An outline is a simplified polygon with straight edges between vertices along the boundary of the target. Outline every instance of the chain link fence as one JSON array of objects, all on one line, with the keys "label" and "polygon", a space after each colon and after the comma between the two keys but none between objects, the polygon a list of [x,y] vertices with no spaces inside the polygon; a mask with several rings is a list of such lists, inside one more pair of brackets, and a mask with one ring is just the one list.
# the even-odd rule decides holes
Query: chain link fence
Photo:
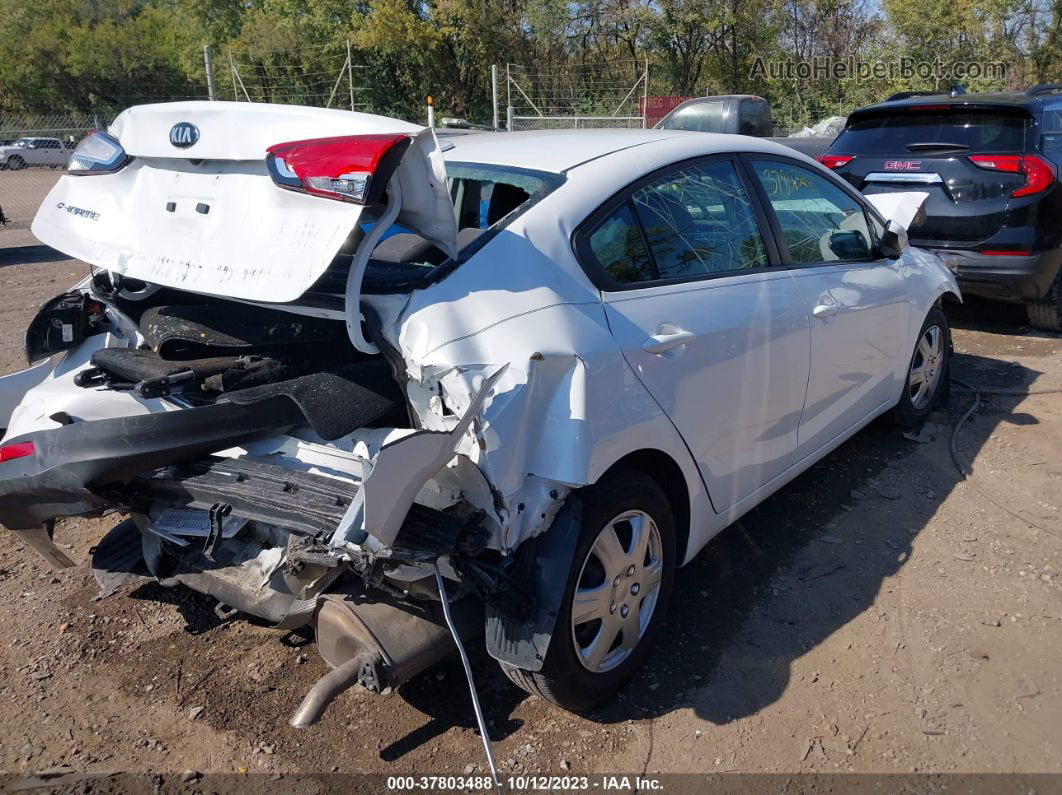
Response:
[{"label": "chain link fence", "polygon": [[639,116],[523,116],[510,115],[508,129],[512,131],[531,130],[593,129],[632,128],[641,128],[644,124],[644,118]]},{"label": "chain link fence", "polygon": [[0,114],[0,213],[4,222],[0,227],[0,247],[32,242],[32,238],[26,233],[39,206],[65,169],[70,155],[80,139],[88,132],[105,126],[111,120],[106,115],[90,114],[52,114],[25,116]]}]

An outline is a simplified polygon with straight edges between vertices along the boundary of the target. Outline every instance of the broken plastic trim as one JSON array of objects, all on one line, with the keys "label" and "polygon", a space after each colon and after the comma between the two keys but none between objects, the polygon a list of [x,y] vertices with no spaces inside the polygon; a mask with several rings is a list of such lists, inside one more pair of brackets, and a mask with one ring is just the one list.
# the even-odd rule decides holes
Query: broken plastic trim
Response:
[{"label": "broken plastic trim", "polygon": [[385,545],[392,544],[417,494],[427,481],[453,458],[464,434],[481,411],[489,393],[508,368],[506,363],[484,381],[470,403],[468,409],[450,432],[420,431],[384,446],[332,537],[331,544],[337,546],[365,541],[367,533]]}]

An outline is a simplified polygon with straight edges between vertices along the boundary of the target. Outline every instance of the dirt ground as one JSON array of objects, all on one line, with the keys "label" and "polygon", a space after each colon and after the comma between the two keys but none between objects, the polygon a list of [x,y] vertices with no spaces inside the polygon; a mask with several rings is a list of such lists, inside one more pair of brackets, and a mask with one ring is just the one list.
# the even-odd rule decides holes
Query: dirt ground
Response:
[{"label": "dirt ground", "polygon": [[[512,687],[481,650],[472,659],[502,770],[545,773],[766,771],[963,772],[1061,772],[1062,750],[1062,394],[1062,340],[1029,331],[1020,312],[975,302],[956,315],[954,375],[971,384],[1033,394],[989,395],[957,440],[958,457],[972,468],[972,479],[961,481],[948,450],[953,428],[974,399],[955,386],[949,410],[938,412],[920,434],[906,437],[885,423],[874,424],[714,540],[679,576],[665,631],[650,664],[625,687],[615,704],[587,718],[567,714]],[[340,697],[316,728],[296,732],[286,722],[303,694],[327,669],[307,639],[240,620],[220,622],[210,600],[185,591],[144,585],[100,601],[87,566],[55,573],[10,535],[0,532],[0,770],[16,773],[54,768],[133,771],[471,773],[485,769],[460,664],[454,657],[385,698],[354,690]],[[72,261],[19,263],[30,250],[5,256],[0,248],[0,279],[7,306],[0,318],[0,369],[19,368],[21,333],[39,303],[65,288],[85,267]],[[79,563],[116,518],[63,521],[56,535]]]},{"label": "dirt ground", "polygon": [[5,233],[16,228],[28,228],[47,193],[65,171],[61,168],[39,167],[30,167],[15,171],[4,169],[0,171],[0,205],[9,221],[9,227],[0,228],[0,246],[4,246],[3,239]]}]

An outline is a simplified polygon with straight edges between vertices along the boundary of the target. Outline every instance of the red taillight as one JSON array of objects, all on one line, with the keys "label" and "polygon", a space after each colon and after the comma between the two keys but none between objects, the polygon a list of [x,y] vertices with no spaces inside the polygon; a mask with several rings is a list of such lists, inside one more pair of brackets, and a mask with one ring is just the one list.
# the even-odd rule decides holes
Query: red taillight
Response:
[{"label": "red taillight", "polygon": [[0,463],[19,458],[33,455],[35,451],[34,442],[24,442],[0,446]]},{"label": "red taillight", "polygon": [[1026,249],[989,248],[984,248],[980,250],[982,254],[990,256],[1030,256],[1032,252]]},{"label": "red taillight", "polygon": [[917,112],[924,111],[945,111],[950,109],[953,107],[946,104],[925,104],[921,105],[917,105],[907,106],[904,110]]},{"label": "red taillight", "polygon": [[409,136],[402,134],[377,134],[316,139],[277,144],[267,150],[267,167],[275,183],[284,188],[327,198],[364,204],[372,204],[379,200],[388,181],[410,141]]},{"label": "red taillight", "polygon": [[823,154],[816,158],[819,162],[831,170],[835,170],[848,164],[854,159],[854,155],[830,154]]},{"label": "red taillight", "polygon": [[1023,174],[1027,183],[1013,191],[1012,197],[1019,197],[1039,193],[1047,189],[1055,181],[1055,167],[1045,160],[1035,155],[970,155],[970,161],[984,169]]}]

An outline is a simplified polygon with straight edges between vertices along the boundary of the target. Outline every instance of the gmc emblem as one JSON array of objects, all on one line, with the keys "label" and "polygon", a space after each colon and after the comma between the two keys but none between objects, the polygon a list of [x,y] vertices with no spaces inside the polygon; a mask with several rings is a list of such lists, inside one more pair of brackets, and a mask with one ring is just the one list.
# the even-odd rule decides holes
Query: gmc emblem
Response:
[{"label": "gmc emblem", "polygon": [[884,162],[884,169],[890,171],[901,171],[920,170],[923,161],[917,160],[890,160]]}]

